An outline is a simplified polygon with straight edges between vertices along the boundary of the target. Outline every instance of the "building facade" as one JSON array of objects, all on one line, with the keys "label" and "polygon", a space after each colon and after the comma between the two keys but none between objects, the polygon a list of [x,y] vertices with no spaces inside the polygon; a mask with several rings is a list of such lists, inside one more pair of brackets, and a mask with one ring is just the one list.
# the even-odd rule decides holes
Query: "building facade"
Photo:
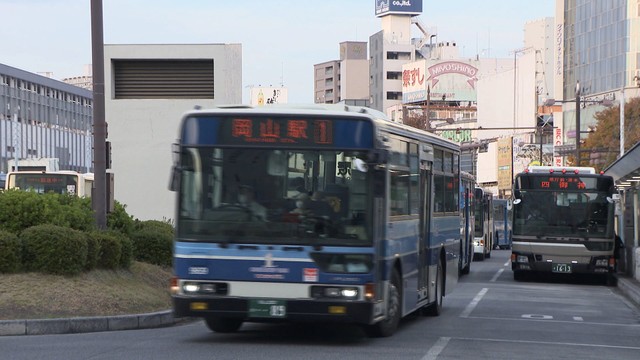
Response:
[{"label": "building facade", "polygon": [[333,60],[314,65],[314,103],[326,103],[330,104],[335,103],[344,102],[349,104],[367,106],[369,99],[369,73],[367,51],[367,42],[348,41],[340,43],[340,60]]},{"label": "building facade", "polygon": [[114,198],[127,206],[128,213],[142,220],[159,220],[175,218],[174,212],[175,194],[168,190],[172,160],[172,145],[179,136],[178,129],[183,113],[197,106],[204,108],[227,104],[240,104],[242,100],[242,56],[240,44],[183,44],[179,45],[105,45],[105,109],[108,126],[108,139],[111,143],[112,159],[112,170],[115,179]]},{"label": "building facade", "polygon": [[10,170],[8,162],[17,158],[18,162],[23,159],[57,158],[60,170],[72,170],[80,172],[89,172],[93,171],[92,160],[92,92],[63,82],[8,66],[0,63],[0,173],[5,173]]}]

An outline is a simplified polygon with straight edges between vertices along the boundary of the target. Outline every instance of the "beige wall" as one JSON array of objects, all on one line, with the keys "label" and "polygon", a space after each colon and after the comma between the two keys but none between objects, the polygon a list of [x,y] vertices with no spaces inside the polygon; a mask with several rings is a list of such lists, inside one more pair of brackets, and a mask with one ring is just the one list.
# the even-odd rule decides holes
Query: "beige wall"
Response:
[{"label": "beige wall", "polygon": [[[241,44],[206,44],[202,45],[105,45],[105,97],[106,119],[108,126],[108,139],[112,145],[112,171],[115,175],[115,199],[127,206],[128,213],[141,220],[157,219],[174,219],[174,203],[175,193],[168,190],[172,161],[171,144],[176,142],[182,114],[197,105],[204,108],[225,104],[238,104],[242,102],[241,53]],[[191,100],[165,99],[151,100],[147,99],[115,100],[113,86],[112,59],[175,59],[177,58],[214,59],[214,85],[215,99],[195,99]]]}]

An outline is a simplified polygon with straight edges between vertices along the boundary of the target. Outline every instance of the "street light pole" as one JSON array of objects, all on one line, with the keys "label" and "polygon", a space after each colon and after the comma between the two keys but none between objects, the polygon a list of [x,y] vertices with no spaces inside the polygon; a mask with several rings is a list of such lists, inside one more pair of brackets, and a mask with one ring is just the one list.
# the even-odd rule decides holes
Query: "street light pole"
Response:
[{"label": "street light pole", "polygon": [[580,115],[580,86],[579,81],[577,81],[575,90],[576,112],[576,135],[575,137],[576,141],[575,148],[576,166],[580,166],[580,142],[581,130],[580,132],[581,125],[580,120],[581,122]]}]

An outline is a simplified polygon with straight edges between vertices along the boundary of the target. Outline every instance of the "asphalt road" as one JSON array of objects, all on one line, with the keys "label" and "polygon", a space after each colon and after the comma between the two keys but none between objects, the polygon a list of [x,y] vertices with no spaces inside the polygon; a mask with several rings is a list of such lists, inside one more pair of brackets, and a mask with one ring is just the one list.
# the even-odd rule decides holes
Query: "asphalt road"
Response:
[{"label": "asphalt road", "polygon": [[358,327],[340,325],[320,326],[313,324],[245,324],[237,334],[218,334],[210,332],[201,321],[162,328],[60,335],[0,336],[0,359],[297,359],[420,359],[640,359],[640,310],[622,296],[618,290],[587,278],[543,278],[515,283],[508,262],[509,250],[497,250],[486,261],[472,263],[471,273],[462,278],[454,293],[446,297],[443,314],[438,317],[411,316],[403,321],[398,332],[391,338],[368,339]]}]

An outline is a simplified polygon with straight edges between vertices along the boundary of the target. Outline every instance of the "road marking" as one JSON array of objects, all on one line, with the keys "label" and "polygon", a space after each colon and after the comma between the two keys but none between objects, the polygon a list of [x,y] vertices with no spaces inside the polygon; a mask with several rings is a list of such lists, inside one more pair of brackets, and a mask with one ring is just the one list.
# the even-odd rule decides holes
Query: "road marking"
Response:
[{"label": "road marking", "polygon": [[574,343],[566,342],[548,342],[542,341],[520,340],[506,340],[502,339],[480,338],[459,338],[455,337],[454,340],[473,341],[500,342],[514,343],[537,344],[571,346],[590,347],[601,348],[624,349],[636,350],[640,350],[640,347],[625,346],[621,346],[601,344]]},{"label": "road marking", "polygon": [[584,321],[582,317],[578,316],[574,316],[573,319],[576,321]]},{"label": "road marking", "polygon": [[440,337],[436,342],[429,350],[421,360],[433,360],[437,359],[438,355],[442,352],[447,345],[449,341],[452,338],[448,337]]},{"label": "road marking", "polygon": [[460,316],[461,317],[465,318],[469,316],[470,314],[475,308],[481,300],[488,290],[488,288],[483,288],[473,299],[467,306],[463,312]]},{"label": "road marking", "polygon": [[546,320],[552,320],[553,318],[554,317],[550,315],[532,314],[525,314],[520,317],[527,319]]},{"label": "road marking", "polygon": [[[466,318],[473,319],[489,320],[508,321],[531,321],[548,322],[557,323],[574,324],[577,322],[573,320],[540,319],[536,318],[526,318],[522,317],[518,318],[493,317],[489,316],[466,316]],[[585,322],[587,321],[579,323],[581,324],[597,326],[611,326],[631,328],[640,328],[640,324],[609,323],[599,322]]]},{"label": "road marking", "polygon": [[491,282],[496,282],[497,278],[502,274],[503,271],[504,273],[504,269],[500,268],[502,269],[499,269],[495,275],[494,275],[490,281]]},{"label": "road marking", "polygon": [[506,263],[505,262],[503,266],[507,267],[507,265],[508,267],[511,262],[509,259]]}]

